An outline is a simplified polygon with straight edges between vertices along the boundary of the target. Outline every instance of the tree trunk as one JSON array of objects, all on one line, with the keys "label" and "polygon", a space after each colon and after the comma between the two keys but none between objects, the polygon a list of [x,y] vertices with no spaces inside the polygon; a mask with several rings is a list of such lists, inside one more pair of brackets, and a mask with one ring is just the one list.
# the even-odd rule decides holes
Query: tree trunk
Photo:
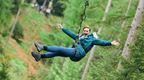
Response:
[{"label": "tree trunk", "polygon": [[109,10],[111,6],[112,2],[112,0],[109,0],[107,4],[106,9],[104,15],[102,19],[102,21],[105,21]]},{"label": "tree trunk", "polygon": [[47,0],[44,0],[44,2],[42,6],[43,10],[44,9],[47,2]]},{"label": "tree trunk", "polygon": [[[133,0],[129,0],[128,3],[128,5],[125,15],[126,18],[128,16],[128,12],[129,12],[132,1]],[[121,61],[119,61],[117,69],[118,70],[122,69]],[[124,20],[121,25],[121,29],[122,28],[125,26],[126,20]],[[119,36],[118,35],[118,37],[119,37]]]},{"label": "tree trunk", "polygon": [[54,0],[51,0],[49,3],[48,8],[52,9],[53,1]]},{"label": "tree trunk", "polygon": [[[129,16],[128,15],[129,10],[132,2],[132,0],[129,0],[129,1],[126,13],[125,12],[125,17]],[[121,28],[123,28],[126,22],[126,21],[125,19],[122,23]]]},{"label": "tree trunk", "polygon": [[130,56],[130,52],[129,45],[133,43],[135,36],[136,31],[140,24],[141,23],[144,10],[144,0],[140,0],[137,8],[135,16],[132,22],[131,26],[127,39],[125,43],[124,48],[122,52],[122,56],[126,59],[128,59]]},{"label": "tree trunk", "polygon": [[36,2],[36,0],[32,0],[32,4],[35,4]]},{"label": "tree trunk", "polygon": [[8,43],[11,36],[14,30],[19,17],[20,13],[20,8],[19,8],[14,22],[11,30],[8,36],[8,38],[6,42]]},{"label": "tree trunk", "polygon": [[[21,10],[21,8],[19,8],[17,13],[13,24],[10,32],[7,39],[5,44],[4,47],[9,43],[9,40],[14,30],[19,17]],[[24,0],[22,0],[20,4],[23,4],[24,2]]]}]

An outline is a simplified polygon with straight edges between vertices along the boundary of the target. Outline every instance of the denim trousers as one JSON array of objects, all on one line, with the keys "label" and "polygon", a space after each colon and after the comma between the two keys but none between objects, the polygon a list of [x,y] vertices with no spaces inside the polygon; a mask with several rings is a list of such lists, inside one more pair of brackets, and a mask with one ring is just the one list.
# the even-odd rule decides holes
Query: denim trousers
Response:
[{"label": "denim trousers", "polygon": [[60,46],[44,46],[44,50],[47,51],[45,54],[41,54],[41,58],[51,58],[59,56],[62,57],[73,57],[75,54],[75,48],[59,47]]}]

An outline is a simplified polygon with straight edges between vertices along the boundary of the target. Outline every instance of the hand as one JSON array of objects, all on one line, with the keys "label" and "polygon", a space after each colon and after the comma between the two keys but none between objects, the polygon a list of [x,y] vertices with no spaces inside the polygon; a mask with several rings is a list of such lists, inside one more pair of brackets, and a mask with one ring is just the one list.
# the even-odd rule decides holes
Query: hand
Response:
[{"label": "hand", "polygon": [[62,29],[63,28],[62,24],[59,24],[57,25],[59,29]]},{"label": "hand", "polygon": [[110,43],[115,46],[119,46],[121,44],[117,41],[115,40]]}]

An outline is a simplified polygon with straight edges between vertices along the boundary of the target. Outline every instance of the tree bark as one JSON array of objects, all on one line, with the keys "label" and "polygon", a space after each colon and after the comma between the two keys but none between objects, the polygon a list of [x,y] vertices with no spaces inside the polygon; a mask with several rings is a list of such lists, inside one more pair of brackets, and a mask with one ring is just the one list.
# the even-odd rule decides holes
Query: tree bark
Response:
[{"label": "tree bark", "polygon": [[[17,13],[13,24],[9,34],[5,44],[4,47],[9,43],[9,40],[14,30],[19,17],[21,10],[21,8],[19,8]],[[22,0],[20,4],[23,4],[24,2],[24,0]]]},{"label": "tree bark", "polygon": [[47,0],[44,0],[44,2],[42,6],[43,10],[44,9],[47,2]]},{"label": "tree bark", "polygon": [[[125,17],[129,16],[128,15],[128,11],[129,12],[132,1],[133,0],[129,0],[128,2],[128,6],[126,12],[125,13]],[[119,61],[117,69],[118,70],[122,69],[121,61]],[[121,25],[121,29],[122,28],[125,26],[126,20],[124,20]],[[119,37],[119,36],[118,35],[118,37]]]},{"label": "tree bark", "polygon": [[104,15],[102,19],[102,21],[105,21],[109,10],[111,6],[112,2],[112,0],[109,0],[107,4],[106,9]]},{"label": "tree bark", "polygon": [[[129,0],[129,1],[126,13],[125,12],[125,17],[129,16],[128,15],[129,10],[132,2],[132,0]],[[125,19],[122,23],[121,28],[123,28],[126,22],[126,21]]]},{"label": "tree bark", "polygon": [[11,36],[14,30],[19,17],[21,9],[20,11],[20,8],[19,8],[14,22],[11,30],[8,36],[8,38],[6,42],[8,43]]},{"label": "tree bark", "polygon": [[133,43],[135,36],[136,31],[140,24],[141,23],[144,10],[144,0],[140,0],[137,8],[135,16],[132,22],[131,27],[129,31],[128,36],[126,41],[122,52],[122,57],[123,55],[124,59],[128,59],[130,56],[130,52],[129,45]]},{"label": "tree bark", "polygon": [[49,3],[48,8],[52,9],[53,1],[54,0],[51,0]]},{"label": "tree bark", "polygon": [[36,0],[32,0],[32,3],[35,4],[36,2]]}]

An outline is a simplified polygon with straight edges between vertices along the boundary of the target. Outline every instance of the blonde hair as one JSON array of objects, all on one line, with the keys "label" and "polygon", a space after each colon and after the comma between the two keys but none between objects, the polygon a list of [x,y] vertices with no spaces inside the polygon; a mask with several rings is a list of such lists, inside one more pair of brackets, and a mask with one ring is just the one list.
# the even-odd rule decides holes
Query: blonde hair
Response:
[{"label": "blonde hair", "polygon": [[88,30],[91,31],[90,27],[87,25],[86,24],[83,28],[83,30],[86,28],[90,29]]}]

